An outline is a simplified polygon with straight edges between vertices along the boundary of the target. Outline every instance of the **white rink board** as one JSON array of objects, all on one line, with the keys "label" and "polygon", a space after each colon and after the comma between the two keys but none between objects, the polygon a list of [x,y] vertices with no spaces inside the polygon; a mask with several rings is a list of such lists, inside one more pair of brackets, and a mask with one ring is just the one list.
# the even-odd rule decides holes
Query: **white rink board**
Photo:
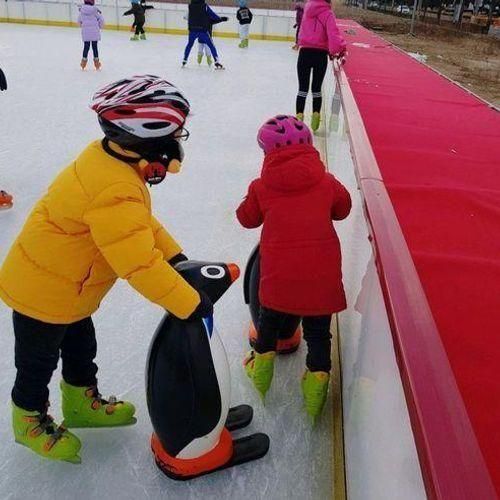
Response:
[{"label": "white rink board", "polygon": [[326,144],[330,171],[349,189],[354,204],[347,224],[337,225],[343,253],[343,276],[349,309],[338,315],[341,344],[344,424],[347,488],[348,500],[424,500],[426,496],[398,368],[396,362],[392,339],[378,276],[375,267],[360,194],[354,172],[354,166],[351,158],[347,127],[340,103],[340,96],[334,93],[335,88],[333,75],[329,74],[325,81],[324,90],[326,98],[328,119]]}]

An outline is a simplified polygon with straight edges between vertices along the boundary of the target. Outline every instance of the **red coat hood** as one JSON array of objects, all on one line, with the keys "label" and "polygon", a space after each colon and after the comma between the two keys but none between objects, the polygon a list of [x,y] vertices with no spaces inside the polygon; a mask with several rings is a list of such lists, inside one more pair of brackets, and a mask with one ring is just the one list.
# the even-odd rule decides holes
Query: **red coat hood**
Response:
[{"label": "red coat hood", "polygon": [[277,149],[266,155],[261,174],[261,178],[264,184],[273,190],[282,191],[298,191],[307,190],[321,181],[325,175],[325,167],[321,160],[318,152],[313,146],[307,145],[296,145]]}]

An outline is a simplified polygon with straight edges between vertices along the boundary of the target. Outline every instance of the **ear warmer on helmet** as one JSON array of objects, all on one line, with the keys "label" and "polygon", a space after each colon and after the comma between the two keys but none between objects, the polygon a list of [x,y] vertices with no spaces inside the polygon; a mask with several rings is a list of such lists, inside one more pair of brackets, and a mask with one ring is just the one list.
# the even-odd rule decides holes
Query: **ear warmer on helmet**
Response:
[{"label": "ear warmer on helmet", "polygon": [[[137,162],[142,171],[144,180],[151,185],[159,184],[165,179],[167,172],[174,174],[180,172],[182,163],[184,156],[184,152],[182,147],[177,140],[172,139],[164,143],[163,152],[152,152],[141,154],[142,158]],[[109,145],[109,140],[105,137],[102,142],[103,148],[108,154],[118,159],[127,163],[131,163],[132,158],[114,151]]]},{"label": "ear warmer on helmet", "polygon": [[177,140],[172,139],[165,143],[165,147],[162,152],[147,154],[143,155],[144,159],[139,162],[139,165],[142,169],[145,181],[151,185],[158,184],[163,181],[166,176],[167,172],[174,174],[179,173],[181,169],[181,164],[184,157],[184,152],[182,147]]}]

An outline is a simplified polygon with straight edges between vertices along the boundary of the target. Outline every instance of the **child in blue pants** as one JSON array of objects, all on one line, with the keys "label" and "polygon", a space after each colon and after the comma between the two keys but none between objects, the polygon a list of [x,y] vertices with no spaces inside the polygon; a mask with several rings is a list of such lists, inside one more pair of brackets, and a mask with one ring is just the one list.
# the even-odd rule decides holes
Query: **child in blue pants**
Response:
[{"label": "child in blue pants", "polygon": [[189,34],[189,38],[185,50],[182,64],[183,68],[187,63],[191,50],[196,40],[200,43],[207,45],[211,52],[214,60],[216,69],[224,69],[220,63],[217,51],[209,34],[209,30],[212,24],[219,22],[227,21],[228,17],[219,17],[211,8],[206,5],[205,0],[192,0],[189,6],[188,22]]}]

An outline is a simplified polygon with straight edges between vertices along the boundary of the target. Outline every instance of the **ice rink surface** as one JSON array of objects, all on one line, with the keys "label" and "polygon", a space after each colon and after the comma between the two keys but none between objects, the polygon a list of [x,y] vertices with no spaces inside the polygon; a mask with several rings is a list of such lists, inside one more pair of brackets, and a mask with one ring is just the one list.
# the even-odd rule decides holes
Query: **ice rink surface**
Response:
[{"label": "ice rink surface", "polygon": [[[185,145],[186,155],[183,172],[152,189],[154,213],[175,236],[191,258],[238,263],[243,268],[250,251],[258,239],[258,232],[242,230],[233,214],[250,181],[258,174],[263,158],[255,139],[259,124],[276,113],[293,113],[296,89],[295,56],[288,43],[251,41],[249,50],[240,50],[235,39],[215,39],[227,71],[216,72],[196,63],[196,46],[187,69],[180,68],[185,36],[148,35],[148,41],[131,43],[127,32],[104,32],[100,48],[103,71],[80,71],[81,43],[79,29],[0,24],[0,65],[7,74],[10,89],[0,95],[0,189],[6,189],[15,196],[15,208],[0,214],[0,261],[4,257],[34,202],[41,196],[58,171],[66,166],[89,142],[101,136],[95,115],[87,106],[91,95],[98,86],[129,75],[145,73],[160,74],[177,85],[191,101],[193,114],[188,126],[192,136]],[[227,350],[232,370],[232,404],[247,402],[255,407],[254,421],[246,432],[262,431],[271,435],[271,450],[265,459],[188,482],[176,482],[167,478],[155,467],[149,447],[151,428],[145,401],[144,370],[148,345],[163,312],[140,296],[125,283],[119,281],[94,317],[97,331],[100,390],[105,396],[113,393],[134,402],[138,409],[138,424],[130,428],[106,430],[77,430],[83,444],[81,466],[49,462],[14,444],[10,425],[10,392],[14,377],[13,344],[10,309],[0,305],[0,499],[214,499],[321,500],[331,498],[332,441],[329,405],[317,426],[312,429],[301,406],[300,379],[304,366],[305,348],[293,356],[279,359],[273,385],[264,408],[243,373],[241,359],[248,346],[244,338],[250,316],[243,302],[241,279],[216,306],[216,323]],[[59,370],[51,383],[51,413],[60,421]]]}]

